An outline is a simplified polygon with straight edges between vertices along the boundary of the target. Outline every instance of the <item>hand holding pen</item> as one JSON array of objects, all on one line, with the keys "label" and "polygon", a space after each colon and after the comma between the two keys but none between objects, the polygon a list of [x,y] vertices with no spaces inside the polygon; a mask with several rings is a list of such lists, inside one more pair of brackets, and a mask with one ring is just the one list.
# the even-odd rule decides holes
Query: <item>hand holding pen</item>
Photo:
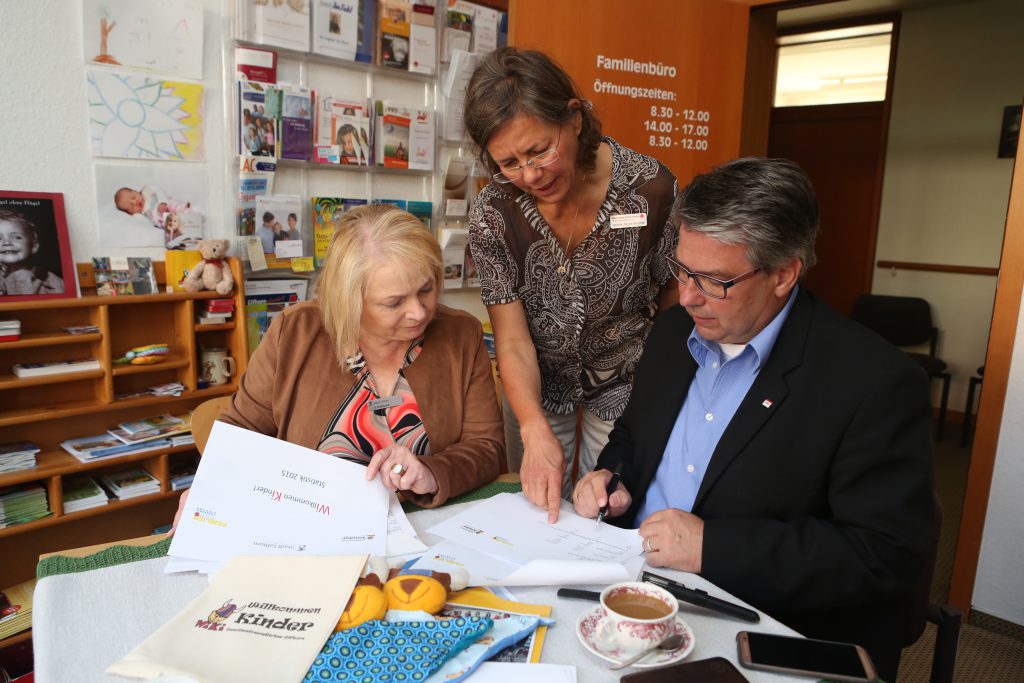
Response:
[{"label": "hand holding pen", "polygon": [[597,518],[601,521],[607,517],[614,517],[622,514],[631,506],[632,499],[627,489],[621,483],[621,471],[618,466],[614,473],[606,469],[590,472],[578,481],[573,494],[573,501],[576,512],[581,516],[589,518]]}]

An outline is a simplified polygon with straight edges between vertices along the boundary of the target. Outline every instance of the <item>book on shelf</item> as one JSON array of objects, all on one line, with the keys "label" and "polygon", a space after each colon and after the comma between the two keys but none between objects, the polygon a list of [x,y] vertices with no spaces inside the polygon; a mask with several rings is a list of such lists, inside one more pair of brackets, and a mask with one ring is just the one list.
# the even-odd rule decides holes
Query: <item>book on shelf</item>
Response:
[{"label": "book on shelf", "polygon": [[197,323],[204,325],[219,325],[228,323],[231,318],[231,314],[203,314],[197,317]]},{"label": "book on shelf", "polygon": [[376,133],[376,160],[378,165],[390,168],[409,168],[410,129],[412,113],[410,108],[383,100],[377,100],[375,105],[377,118]]},{"label": "book on shelf", "polygon": [[235,48],[236,79],[254,81],[270,84],[277,83],[277,53],[272,50],[239,46]]},{"label": "book on shelf", "polygon": [[70,477],[64,481],[62,498],[64,513],[67,514],[108,504],[109,497],[91,476],[82,475],[77,477]]},{"label": "book on shelf", "polygon": [[404,211],[407,210],[408,203],[407,200],[395,199],[380,198],[372,200],[371,204],[387,204],[398,208]]},{"label": "book on shelf", "polygon": [[21,325],[19,320],[0,320],[0,342],[11,341],[16,341],[20,339]]},{"label": "book on shelf", "polygon": [[30,442],[18,442],[14,443],[0,444],[0,474],[34,468],[36,464],[36,455],[40,452],[40,448],[35,444]]},{"label": "book on shelf", "polygon": [[252,354],[269,327],[272,320],[289,306],[306,299],[308,281],[304,279],[250,279],[245,280],[246,311],[245,316],[250,356]]},{"label": "book on shelf", "polygon": [[360,16],[363,4],[357,0],[312,0],[311,10],[312,38],[311,50],[315,53],[339,59],[355,61],[357,56],[359,40]]},{"label": "book on shelf", "polygon": [[267,100],[268,90],[274,86],[251,81],[237,81],[238,95],[238,153],[243,156],[276,158],[276,140],[278,132],[276,128],[276,120],[267,114]]},{"label": "book on shelf", "polygon": [[[256,214],[259,224],[256,233],[259,237],[265,254],[276,256],[278,260],[304,256],[304,250],[301,229],[303,222],[302,199],[297,195],[268,195],[256,197]],[[275,263],[276,266],[291,265],[286,263]],[[268,258],[268,266],[273,262]]]},{"label": "book on shelf", "polygon": [[6,528],[33,521],[51,514],[45,489],[37,483],[27,483],[0,489],[0,529]]},{"label": "book on shelf", "polygon": [[379,65],[404,70],[409,70],[409,43],[411,19],[411,5],[409,0],[379,0],[379,17],[380,25],[377,55]]},{"label": "book on shelf", "polygon": [[158,479],[142,468],[134,468],[127,470],[101,475],[100,480],[110,493],[118,499],[123,500],[153,493],[158,493],[160,489],[160,483]]},{"label": "book on shelf", "polygon": [[317,115],[314,148],[314,160],[320,163],[329,163],[366,166],[372,163],[372,147],[373,129],[368,102],[337,98],[327,94],[317,96]]},{"label": "book on shelf", "polygon": [[0,602],[3,606],[0,610],[0,640],[4,639],[26,630],[31,627],[32,619],[33,597],[36,582],[36,578],[21,583],[4,589],[0,594]]},{"label": "book on shelf", "polygon": [[69,334],[76,335],[98,333],[100,330],[99,326],[93,325],[79,325],[75,326],[68,326],[62,327],[62,330]]},{"label": "book on shelf", "polygon": [[147,435],[156,433],[160,430],[171,428],[177,429],[188,423],[186,417],[179,417],[166,413],[164,414],[150,417],[139,420],[125,422],[118,424],[118,428],[122,430],[129,435],[145,434]]},{"label": "book on shelf", "polygon": [[168,475],[171,490],[179,490],[189,488],[193,481],[198,465],[197,458],[192,458],[172,463],[169,467]]},{"label": "book on shelf", "polygon": [[367,201],[362,199],[353,199],[334,197],[312,197],[314,240],[314,256],[317,267],[322,267],[330,241],[343,214],[347,211],[357,206],[367,205]]},{"label": "book on shelf", "polygon": [[407,202],[406,210],[421,221],[428,230],[431,229],[433,218],[433,206],[432,202],[426,201],[413,201],[411,200]]},{"label": "book on shelf", "polygon": [[226,312],[230,313],[234,310],[235,302],[233,298],[227,298],[223,299],[213,299],[203,300],[199,302],[199,307],[200,311],[212,313]]},{"label": "book on shelf", "polygon": [[408,68],[410,72],[431,75],[437,71],[437,35],[434,18],[435,14],[435,8],[429,4],[413,3],[412,8],[410,31],[410,51]]},{"label": "book on shelf", "polygon": [[67,440],[60,444],[62,448],[83,462],[90,462],[97,459],[139,453],[167,448],[173,445],[169,437],[163,437],[158,439],[136,443],[125,443],[110,434],[102,434],[88,437],[79,437]]},{"label": "book on shelf", "polygon": [[291,0],[287,2],[260,0],[238,0],[238,11],[240,34],[242,40],[304,52],[308,52],[310,47],[310,0]]},{"label": "book on shelf", "polygon": [[174,292],[185,292],[184,282],[192,268],[203,261],[200,251],[195,250],[173,250],[165,252],[166,291],[169,293]]},{"label": "book on shelf", "polygon": [[311,160],[313,106],[311,89],[285,84],[268,88],[266,103],[266,116],[275,120],[278,133],[276,156],[282,159],[287,159],[307,161]]},{"label": "book on shelf", "polygon": [[20,363],[12,365],[12,371],[15,376],[24,378],[58,374],[81,372],[100,369],[100,364],[98,360],[93,358],[79,358],[70,360],[34,363]]},{"label": "book on shelf", "polygon": [[[273,185],[276,169],[276,162],[270,159],[241,156],[239,160],[240,165],[238,183],[236,214],[236,234],[240,237],[255,235],[258,222],[256,216],[256,197],[269,195],[273,194]],[[245,248],[240,248],[238,253],[245,254]]]}]

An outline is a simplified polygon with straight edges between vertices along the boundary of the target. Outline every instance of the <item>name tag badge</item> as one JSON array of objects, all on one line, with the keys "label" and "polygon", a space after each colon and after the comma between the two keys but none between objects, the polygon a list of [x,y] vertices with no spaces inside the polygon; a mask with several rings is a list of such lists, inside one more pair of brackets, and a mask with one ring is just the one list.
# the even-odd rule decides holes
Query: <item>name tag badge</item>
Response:
[{"label": "name tag badge", "polygon": [[610,228],[617,229],[637,227],[643,227],[647,225],[647,213],[633,213],[631,214],[614,214],[610,216]]},{"label": "name tag badge", "polygon": [[371,400],[370,400],[368,404],[371,411],[375,411],[386,410],[402,404],[402,398],[395,396]]}]

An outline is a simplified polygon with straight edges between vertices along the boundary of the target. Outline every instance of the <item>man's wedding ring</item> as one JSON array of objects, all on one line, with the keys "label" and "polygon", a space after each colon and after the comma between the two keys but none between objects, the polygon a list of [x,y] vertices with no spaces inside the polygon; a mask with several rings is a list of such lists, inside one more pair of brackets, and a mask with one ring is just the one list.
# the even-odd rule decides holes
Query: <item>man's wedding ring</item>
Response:
[{"label": "man's wedding ring", "polygon": [[645,548],[648,553],[654,552],[653,548],[651,544],[651,537],[649,536],[645,538],[644,545]]}]

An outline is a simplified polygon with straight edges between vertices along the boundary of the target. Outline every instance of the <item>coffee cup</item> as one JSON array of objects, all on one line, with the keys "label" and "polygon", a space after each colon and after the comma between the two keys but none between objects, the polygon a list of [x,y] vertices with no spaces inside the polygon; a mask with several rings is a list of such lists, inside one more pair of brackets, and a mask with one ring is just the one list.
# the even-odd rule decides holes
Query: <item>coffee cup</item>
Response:
[{"label": "coffee cup", "polygon": [[219,385],[227,383],[236,370],[235,360],[228,355],[227,348],[210,348],[201,350],[200,357],[200,378],[211,385]]},{"label": "coffee cup", "polygon": [[670,634],[678,609],[678,600],[662,588],[648,583],[638,582],[626,582],[610,585],[601,592],[600,601],[606,615],[598,631],[601,639],[626,651],[637,651],[657,645]]}]

